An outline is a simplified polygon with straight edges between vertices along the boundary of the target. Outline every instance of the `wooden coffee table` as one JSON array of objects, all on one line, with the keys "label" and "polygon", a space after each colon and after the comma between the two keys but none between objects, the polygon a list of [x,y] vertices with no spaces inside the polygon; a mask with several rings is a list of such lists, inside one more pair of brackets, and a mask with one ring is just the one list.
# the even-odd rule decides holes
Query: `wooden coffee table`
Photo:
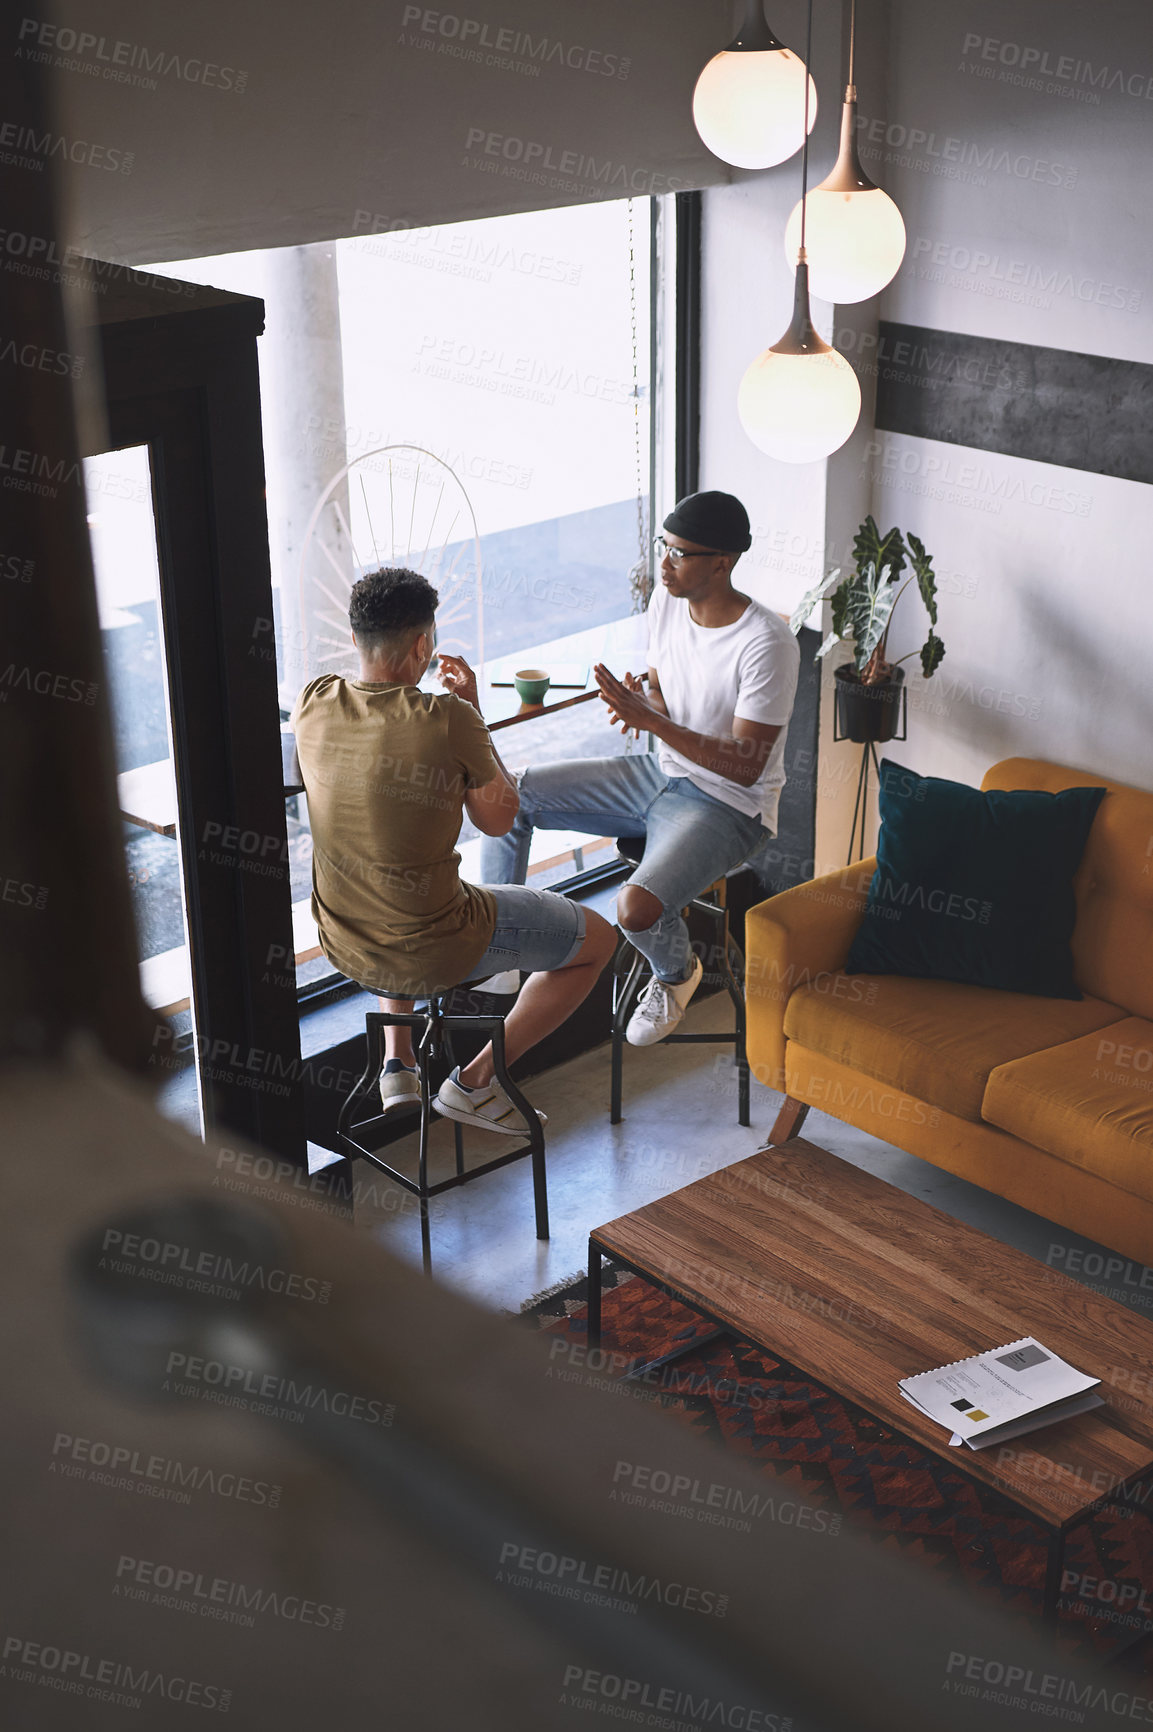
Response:
[{"label": "wooden coffee table", "polygon": [[[996,1490],[1044,1524],[1049,1538],[1043,1615],[1055,1621],[1068,1531],[1119,1492],[1124,1500],[1153,1469],[1153,1324],[1042,1264],[799,1138],[766,1150],[603,1226],[590,1234],[588,1335],[591,1348],[601,1343],[601,1254],[609,1255],[732,1335],[783,1358],[916,1443]],[[1082,1371],[1102,1379],[1103,1407],[982,1452],[949,1447],[948,1434],[900,1396],[898,1379],[1010,1342],[1031,1334]],[[630,1374],[634,1376],[702,1345],[702,1337]]]}]

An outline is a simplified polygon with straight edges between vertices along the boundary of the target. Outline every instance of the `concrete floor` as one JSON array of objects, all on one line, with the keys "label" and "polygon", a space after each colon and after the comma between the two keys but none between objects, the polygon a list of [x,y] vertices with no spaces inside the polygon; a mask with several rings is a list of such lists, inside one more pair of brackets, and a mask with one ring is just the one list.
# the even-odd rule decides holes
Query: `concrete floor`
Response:
[{"label": "concrete floor", "polygon": [[[543,1244],[534,1238],[531,1175],[525,1160],[434,1200],[431,1207],[433,1277],[493,1309],[517,1312],[533,1297],[585,1271],[588,1230],[749,1155],[764,1144],[781,1097],[753,1081],[751,1128],[737,1125],[737,1092],[730,1048],[677,1045],[625,1053],[624,1123],[614,1127],[608,1123],[609,1058],[607,1045],[551,1070],[528,1085],[530,1097],[548,1116],[547,1149],[551,1239]],[[903,1190],[1066,1272],[1140,1314],[1153,1317],[1153,1272],[1116,1258],[1107,1249],[813,1109],[804,1124],[804,1137]],[[415,1199],[361,1163],[356,1170],[356,1224],[397,1254],[419,1261],[419,1224]],[[685,1028],[701,1030],[731,1026],[720,998],[690,1005]],[[452,1170],[452,1132],[440,1121],[433,1132],[434,1177]],[[466,1132],[465,1157],[484,1158],[497,1138]],[[415,1151],[415,1136],[393,1152]],[[1107,1280],[1105,1259],[1115,1259]]]}]

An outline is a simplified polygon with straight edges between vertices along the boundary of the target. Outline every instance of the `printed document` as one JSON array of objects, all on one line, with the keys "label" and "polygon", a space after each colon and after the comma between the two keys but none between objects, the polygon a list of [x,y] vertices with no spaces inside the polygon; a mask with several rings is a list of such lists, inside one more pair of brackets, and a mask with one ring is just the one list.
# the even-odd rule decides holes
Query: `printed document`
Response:
[{"label": "printed document", "polygon": [[1078,1371],[1030,1336],[1000,1347],[900,1381],[901,1394],[933,1420],[949,1428],[953,1445],[964,1443],[977,1450],[1102,1405],[1102,1397],[1094,1392],[1101,1381]]}]

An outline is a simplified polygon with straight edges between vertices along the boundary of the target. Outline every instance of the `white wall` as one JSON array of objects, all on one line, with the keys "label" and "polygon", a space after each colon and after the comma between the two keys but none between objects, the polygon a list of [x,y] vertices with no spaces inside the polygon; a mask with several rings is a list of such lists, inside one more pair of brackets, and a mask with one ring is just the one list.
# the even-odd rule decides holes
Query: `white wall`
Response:
[{"label": "white wall", "polygon": [[[801,155],[787,162],[759,174],[736,174],[733,185],[708,189],[704,194],[701,485],[737,493],[749,509],[755,540],[735,572],[738,586],[778,612],[790,614],[802,596],[836,565],[846,569],[854,530],[869,508],[868,447],[872,439],[873,377],[862,372],[863,411],[857,431],[831,461],[792,466],[767,457],[751,444],[740,425],[735,404],[740,380],[751,359],[782,336],[793,310],[794,277],[782,244],[785,222],[800,197]],[[820,15],[811,61],[820,104],[810,146],[810,187],[820,182],[835,160],[847,63],[847,0],[840,16]],[[844,858],[849,820],[840,821],[840,793],[855,786],[859,758],[850,746],[832,744],[831,691],[823,696],[815,871],[830,870]],[[813,298],[812,318],[825,339],[856,355],[862,333],[875,338],[877,304],[838,309]],[[804,6],[795,1],[770,8],[775,30],[789,45],[804,50]],[[881,43],[864,36],[858,43],[858,84],[868,75],[874,88],[883,88]],[[825,665],[823,686],[830,682],[835,655]]]},{"label": "white wall", "polygon": [[691,93],[700,67],[732,37],[731,0],[445,0],[433,7],[401,0],[285,0],[195,0],[57,0],[53,22],[12,24],[18,56],[40,56],[52,68],[73,241],[83,252],[130,263],[299,244],[400,227],[696,187],[728,179],[728,170],[703,147],[691,123]]},{"label": "white wall", "polygon": [[704,204],[702,292],[704,319],[701,365],[701,485],[735,493],[747,507],[755,540],[739,566],[740,583],[766,605],[785,612],[817,578],[824,552],[827,474],[824,463],[791,466],[768,459],[746,438],[737,416],[737,395],[742,376],[753,358],[779,338],[792,316],[793,284],[779,236],[798,195],[793,179],[778,169],[731,187],[709,191]]},{"label": "white wall", "polygon": [[[1153,236],[1148,219],[1148,169],[1153,141],[1153,37],[1147,0],[1089,9],[1069,1],[891,0],[885,79],[858,74],[866,169],[898,200],[910,236],[906,262],[877,307],[837,309],[838,346],[856,356],[860,344],[844,334],[850,319],[875,315],[907,323],[1145,362],[1153,358]],[[891,753],[920,771],[977,782],[992,762],[1014,753],[1044,757],[1153,787],[1153,685],[1145,665],[1153,605],[1149,554],[1153,492],[1148,486],[931,441],[871,431],[868,404],[856,441],[827,465],[823,519],[829,564],[843,562],[845,523],[871,509],[885,529],[895,522],[923,538],[938,569],[945,662],[930,683],[912,671],[908,742]],[[774,307],[764,324],[784,329],[777,170],[743,185],[706,193],[706,209],[719,218],[744,198],[759,212],[734,225],[708,270],[706,358],[739,346],[731,328],[767,281]],[[728,486],[764,502],[778,536],[820,517],[821,476],[758,456],[735,423],[734,380],[722,365],[705,398],[704,485]],[[853,790],[845,764],[856,748],[832,747],[827,715],[823,724],[817,856],[823,866],[845,857]],[[747,586],[784,609],[802,591],[804,560],[760,571]],[[895,619],[892,648],[900,655],[921,642],[925,616],[908,596]],[[813,57],[827,117],[834,87]],[[1040,90],[1013,80],[1039,78]]]},{"label": "white wall", "polygon": [[[959,11],[946,0],[895,0],[891,122],[935,134],[931,148],[877,144],[903,161],[872,160],[904,212],[910,239],[906,265],[884,298],[884,316],[904,322],[1143,362],[1153,359],[1152,237],[1148,217],[1148,169],[1153,141],[1153,37],[1147,0],[1091,9],[1067,0],[1008,8],[994,0],[969,0]],[[916,681],[905,760],[917,769],[976,781],[997,758],[1017,753],[1044,757],[1153,787],[1153,689],[1142,654],[1153,612],[1149,568],[1153,487],[924,440],[880,435],[868,462],[876,513],[920,535],[950,578],[938,627],[949,652],[933,682]],[[896,624],[902,650],[913,646],[916,612]],[[1043,90],[1010,81],[1036,79]]]},{"label": "white wall", "polygon": [[[762,602],[786,613],[826,568],[828,490],[835,477],[827,464],[786,465],[763,456],[743,434],[735,405],[741,378],[754,357],[779,339],[788,325],[793,309],[794,275],[783,246],[784,225],[801,194],[801,152],[785,163],[759,173],[734,172],[734,184],[705,191],[702,275],[701,485],[735,492],[746,503],[754,529],[754,544],[739,566],[741,583]],[[840,8],[819,8],[811,67],[818,90],[818,116],[810,141],[810,186],[821,179],[835,159],[844,76]],[[782,40],[803,54],[806,10],[800,0],[781,0],[769,8],[773,26]],[[814,299],[811,306],[815,323],[826,340],[831,340],[834,309]]]}]

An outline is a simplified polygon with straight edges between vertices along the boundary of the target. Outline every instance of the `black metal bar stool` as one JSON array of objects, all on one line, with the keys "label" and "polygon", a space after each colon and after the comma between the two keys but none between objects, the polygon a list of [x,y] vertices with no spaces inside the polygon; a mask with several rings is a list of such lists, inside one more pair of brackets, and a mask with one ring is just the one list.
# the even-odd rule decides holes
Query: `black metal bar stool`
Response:
[{"label": "black metal bar stool", "polygon": [[[726,880],[722,876],[691,902],[684,912],[696,911],[707,919],[711,930],[710,958],[718,958],[723,982],[734,1007],[735,1025],[734,1032],[670,1033],[661,1044],[733,1043],[738,1077],[738,1123],[744,1127],[750,1124],[750,1076],[746,1047],[746,1012],[743,990],[744,956],[730,932],[726,899]],[[613,963],[612,997],[610,1122],[617,1125],[622,1119],[623,1052],[627,1043],[625,1031],[651,970],[646,960],[623,933]],[[633,836],[616,840],[621,857],[639,865],[644,853],[644,838]]]},{"label": "black metal bar stool", "polygon": [[[337,1122],[337,1144],[346,1158],[366,1160],[420,1200],[422,1262],[425,1274],[431,1273],[431,1250],[428,1199],[526,1156],[531,1156],[537,1239],[549,1239],[544,1136],[539,1116],[508,1074],[504,1045],[504,1018],[498,1014],[448,1013],[443,1006],[451,992],[466,990],[477,982],[467,982],[431,996],[423,1008],[406,1013],[373,1011],[366,1014],[366,1068],[342,1104]],[[452,1032],[483,1034],[492,1040],[495,1076],[525,1120],[528,1141],[478,1166],[465,1169],[461,1123],[452,1120],[455,1136],[455,1173],[432,1185],[428,1179],[428,1145],[433,1105],[430,1076],[433,1059],[445,1056],[453,1064]],[[382,1112],[354,1122],[353,1115],[358,1100],[376,1086],[384,1063],[384,1030],[388,1026],[409,1026],[413,1031],[420,1091],[418,1175],[415,1180],[392,1165],[364,1141],[376,1127],[388,1121]]]}]

